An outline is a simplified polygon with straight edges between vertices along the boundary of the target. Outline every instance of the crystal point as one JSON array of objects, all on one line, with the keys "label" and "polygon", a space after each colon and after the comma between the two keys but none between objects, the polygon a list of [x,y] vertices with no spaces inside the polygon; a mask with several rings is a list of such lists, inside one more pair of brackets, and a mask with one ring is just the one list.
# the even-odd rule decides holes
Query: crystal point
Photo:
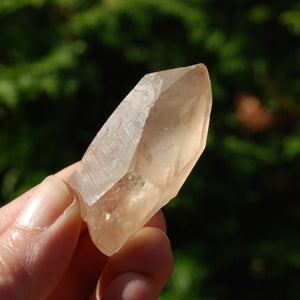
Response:
[{"label": "crystal point", "polygon": [[142,226],[163,206],[176,195],[203,151],[206,143],[212,100],[210,81],[206,67],[202,63],[192,66],[168,70],[145,75],[121,103],[113,113],[98,133],[84,155],[79,166],[69,180],[69,184],[82,195],[80,200],[82,217],[87,223],[91,237],[97,247],[105,254],[109,256],[119,250],[131,234]]}]

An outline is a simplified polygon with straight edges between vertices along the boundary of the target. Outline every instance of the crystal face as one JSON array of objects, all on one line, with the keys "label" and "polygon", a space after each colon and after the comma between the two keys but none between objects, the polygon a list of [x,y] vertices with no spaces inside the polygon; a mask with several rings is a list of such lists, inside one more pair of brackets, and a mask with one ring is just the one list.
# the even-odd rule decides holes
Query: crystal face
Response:
[{"label": "crystal face", "polygon": [[113,113],[95,137],[83,157],[79,166],[69,180],[69,184],[81,195],[81,211],[82,217],[87,223],[91,237],[97,247],[105,254],[109,256],[119,250],[128,238],[132,234],[141,227],[163,206],[176,195],[199,158],[205,148],[212,102],[210,79],[206,68],[202,63],[192,66],[168,70],[145,75],[121,103]]}]

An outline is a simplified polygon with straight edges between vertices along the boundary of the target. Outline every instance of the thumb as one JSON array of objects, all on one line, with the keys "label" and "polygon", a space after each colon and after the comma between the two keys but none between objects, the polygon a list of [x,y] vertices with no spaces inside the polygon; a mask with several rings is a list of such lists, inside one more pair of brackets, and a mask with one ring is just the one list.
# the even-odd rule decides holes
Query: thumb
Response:
[{"label": "thumb", "polygon": [[26,205],[14,222],[0,237],[0,299],[42,299],[48,296],[55,287],[66,269],[70,261],[78,240],[81,222],[79,204],[75,197],[75,195],[67,185],[57,177],[52,175],[48,177],[38,186]]}]

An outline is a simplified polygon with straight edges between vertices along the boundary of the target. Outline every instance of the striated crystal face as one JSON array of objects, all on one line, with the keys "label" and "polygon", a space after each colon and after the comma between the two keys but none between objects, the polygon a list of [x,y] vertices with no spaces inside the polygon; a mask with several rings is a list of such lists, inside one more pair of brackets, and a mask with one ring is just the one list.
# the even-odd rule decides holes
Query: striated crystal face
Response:
[{"label": "striated crystal face", "polygon": [[206,67],[202,64],[168,70],[145,75],[117,108],[98,133],[84,155],[79,166],[69,180],[69,184],[81,195],[81,211],[82,217],[87,223],[92,240],[103,253],[109,256],[119,250],[131,234],[142,226],[163,206],[177,194],[205,147],[208,129],[212,100],[210,80]]}]

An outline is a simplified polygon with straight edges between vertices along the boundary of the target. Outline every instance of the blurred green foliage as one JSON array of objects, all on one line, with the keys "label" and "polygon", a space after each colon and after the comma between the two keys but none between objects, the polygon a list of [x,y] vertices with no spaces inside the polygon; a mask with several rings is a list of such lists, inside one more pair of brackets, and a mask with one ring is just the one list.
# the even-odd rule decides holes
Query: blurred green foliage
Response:
[{"label": "blurred green foliage", "polygon": [[158,0],[85,0],[0,0],[0,199],[2,205],[40,181],[44,176],[78,160],[95,134],[113,110],[144,73],[203,62],[210,70],[214,99],[214,104],[207,148],[179,195],[165,209],[175,256],[175,271],[160,299],[200,299],[204,300],[233,299],[300,299],[300,236],[299,232],[300,206],[299,202],[300,144],[299,98],[300,94],[300,6],[297,0],[274,1]]}]

